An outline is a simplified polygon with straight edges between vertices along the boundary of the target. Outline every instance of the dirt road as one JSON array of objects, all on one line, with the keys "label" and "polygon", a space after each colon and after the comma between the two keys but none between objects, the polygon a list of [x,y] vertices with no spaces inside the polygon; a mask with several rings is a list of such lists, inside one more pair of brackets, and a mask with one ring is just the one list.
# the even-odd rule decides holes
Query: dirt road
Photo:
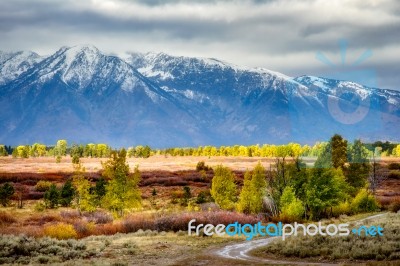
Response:
[{"label": "dirt road", "polygon": [[[215,255],[227,259],[231,259],[257,263],[273,264],[292,265],[336,265],[338,264],[320,263],[305,262],[293,261],[289,261],[275,260],[251,256],[250,252],[258,248],[266,246],[273,242],[277,237],[271,237],[267,238],[263,238],[229,245],[215,251]],[[350,223],[354,224],[358,224],[367,220],[374,219],[382,216],[386,214],[386,213],[371,216]]]}]

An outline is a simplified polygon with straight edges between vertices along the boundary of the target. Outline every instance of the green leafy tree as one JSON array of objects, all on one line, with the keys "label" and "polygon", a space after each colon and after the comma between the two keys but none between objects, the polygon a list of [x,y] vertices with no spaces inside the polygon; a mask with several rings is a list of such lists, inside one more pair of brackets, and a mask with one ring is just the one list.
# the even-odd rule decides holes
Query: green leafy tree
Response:
[{"label": "green leafy tree", "polygon": [[265,169],[260,162],[259,162],[254,169],[252,173],[251,185],[253,190],[253,197],[254,203],[251,205],[253,206],[252,211],[253,213],[257,213],[261,212],[262,208],[263,197],[265,196],[267,184],[266,180]]},{"label": "green leafy tree", "polygon": [[4,145],[0,145],[0,156],[8,156],[8,153],[6,147]]},{"label": "green leafy tree", "polygon": [[291,186],[287,186],[284,190],[280,200],[281,208],[281,215],[287,219],[289,219],[293,221],[301,219],[303,215],[305,210],[302,201],[296,197],[294,190]]},{"label": "green leafy tree", "polygon": [[76,157],[80,158],[84,156],[84,149],[83,145],[77,145],[75,144],[71,147],[70,152],[70,156],[74,158],[75,157]]},{"label": "green leafy tree", "polygon": [[44,199],[46,207],[52,209],[58,207],[59,202],[60,198],[60,193],[55,184],[52,184],[49,189],[44,194]]},{"label": "green leafy tree", "polygon": [[86,157],[90,157],[92,158],[97,156],[96,145],[92,143],[90,143],[86,145],[84,149],[84,156]]},{"label": "green leafy tree", "polygon": [[214,172],[214,176],[212,180],[212,184],[210,192],[215,201],[220,207],[222,209],[233,209],[236,201],[236,195],[237,193],[235,181],[235,177],[230,169],[220,165],[215,168]]},{"label": "green leafy tree", "polygon": [[[30,146],[28,145],[19,145],[21,146],[17,146],[15,150],[16,150],[16,154],[18,155],[14,157],[16,157],[19,156],[17,157],[24,158],[29,158],[30,152]],[[14,154],[12,155],[14,156]]]},{"label": "green leafy tree", "polygon": [[345,178],[341,169],[323,168],[315,168],[313,169],[309,169],[309,176],[306,188],[306,202],[309,209],[311,213],[311,218],[316,219],[320,218],[321,216],[327,215],[328,208],[332,213],[332,207],[337,205],[338,203],[346,198],[347,184],[345,181]]},{"label": "green leafy tree", "polygon": [[91,185],[90,181],[86,178],[84,174],[86,169],[79,163],[79,164],[74,165],[75,170],[72,178],[72,182],[74,189],[74,206],[78,209],[79,213],[86,211],[91,212],[96,210],[94,196],[90,193]]},{"label": "green leafy tree", "polygon": [[111,152],[111,150],[109,146],[105,144],[97,144],[96,147],[96,157],[102,158],[109,157]]},{"label": "green leafy tree", "polygon": [[133,175],[129,173],[129,166],[126,162],[126,152],[124,148],[119,152],[113,152],[110,159],[103,165],[103,176],[108,180],[108,184],[106,186],[106,193],[103,199],[104,206],[115,213],[119,216],[123,216],[124,210],[141,207],[141,193],[138,186],[141,179],[141,175],[138,167],[135,167]]},{"label": "green leafy tree", "polygon": [[243,186],[239,196],[238,209],[238,211],[245,213],[251,213],[253,208],[252,203],[254,202],[253,197],[253,188],[251,182],[252,176],[250,171],[246,171],[244,175],[244,177]]},{"label": "green leafy tree", "polygon": [[72,163],[75,164],[79,164],[80,162],[80,158],[78,154],[74,154],[72,157]]},{"label": "green leafy tree", "polygon": [[17,148],[14,148],[12,152],[12,156],[13,158],[17,158],[18,156],[18,152]]},{"label": "green leafy tree", "polygon": [[56,154],[54,155],[62,156],[66,156],[67,150],[67,141],[65,140],[58,140],[55,147]]},{"label": "green leafy tree", "polygon": [[69,178],[64,184],[61,189],[60,194],[60,204],[64,207],[66,207],[70,206],[73,199],[75,190],[74,189],[71,178],[70,180]]},{"label": "green leafy tree", "polygon": [[367,189],[364,188],[360,190],[359,191],[351,203],[351,207],[354,213],[362,212],[372,212],[378,210],[378,204],[375,198],[372,194],[369,193]]},{"label": "green leafy tree", "polygon": [[35,157],[41,157],[46,155],[46,145],[38,143],[35,143],[31,146],[30,151],[30,156]]},{"label": "green leafy tree", "polygon": [[9,183],[8,182],[0,186],[0,203],[5,207],[9,204],[10,200],[13,195],[15,191],[13,186]]}]

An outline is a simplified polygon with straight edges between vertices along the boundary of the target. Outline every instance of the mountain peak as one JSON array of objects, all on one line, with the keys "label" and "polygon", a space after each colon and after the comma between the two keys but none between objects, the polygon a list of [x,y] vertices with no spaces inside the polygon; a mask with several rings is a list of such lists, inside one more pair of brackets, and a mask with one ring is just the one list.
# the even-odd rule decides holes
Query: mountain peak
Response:
[{"label": "mountain peak", "polygon": [[34,65],[43,59],[38,54],[31,51],[20,51],[16,52],[0,52],[0,85],[4,85],[6,83],[15,79]]}]

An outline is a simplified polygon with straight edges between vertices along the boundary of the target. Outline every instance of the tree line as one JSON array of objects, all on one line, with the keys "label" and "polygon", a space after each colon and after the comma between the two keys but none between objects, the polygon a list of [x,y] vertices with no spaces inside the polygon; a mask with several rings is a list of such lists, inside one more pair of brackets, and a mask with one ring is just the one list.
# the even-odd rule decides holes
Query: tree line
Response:
[{"label": "tree line", "polygon": [[[301,145],[297,143],[290,143],[283,145],[274,145],[268,144],[258,145],[253,145],[214,146],[180,147],[161,149],[153,149],[147,145],[144,146],[140,145],[127,148],[127,153],[128,157],[143,158],[147,158],[154,155],[175,156],[232,156],[255,157],[270,157],[268,158],[281,157],[283,153],[288,157],[295,157],[299,156],[310,157],[319,157],[329,143],[327,142],[316,142],[313,146]],[[11,154],[14,158],[42,157],[46,156],[60,158],[67,155],[78,158],[86,157],[95,158],[109,158],[113,148],[107,144],[101,143],[96,144],[92,143],[86,144],[75,144],[68,146],[66,140],[58,140],[54,146],[46,146],[45,144],[35,143],[32,145],[21,145],[14,147],[4,145],[0,145],[0,156],[7,156]],[[374,143],[362,144],[368,150],[370,155],[379,152],[380,157],[391,156],[400,157],[400,144],[378,141]],[[351,144],[349,143],[349,149]]]},{"label": "tree line", "polygon": [[[112,146],[102,143],[96,143],[98,144],[91,143],[84,145],[73,144],[72,146],[68,146],[67,140],[58,140],[54,146],[46,146],[45,144],[35,143],[32,145],[21,145],[13,147],[5,145],[0,145],[0,156],[6,156],[11,155],[15,158],[45,157],[53,157],[60,158],[67,155],[78,158],[88,157],[93,158],[109,158],[113,150]],[[135,147],[129,147],[127,151],[128,157],[139,157],[148,158],[154,153],[149,146],[139,145]]]}]

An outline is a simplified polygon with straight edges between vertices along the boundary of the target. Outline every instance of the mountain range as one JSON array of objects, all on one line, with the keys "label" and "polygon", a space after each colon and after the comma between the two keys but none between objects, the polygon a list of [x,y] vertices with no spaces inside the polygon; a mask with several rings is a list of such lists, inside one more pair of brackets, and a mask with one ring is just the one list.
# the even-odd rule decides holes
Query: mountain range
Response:
[{"label": "mountain range", "polygon": [[0,143],[10,145],[38,143],[53,144],[59,139],[66,139],[71,143],[107,143],[115,147],[137,145],[148,145],[159,148],[180,146],[285,143],[289,142],[312,143],[329,139],[336,132],[349,139],[361,138],[365,141],[383,140],[400,141],[400,91],[367,87],[353,82],[310,76],[291,77],[262,68],[251,68],[239,66],[215,59],[175,56],[162,53],[132,53],[125,58],[105,54],[92,45],[83,46],[63,47],[50,56],[41,56],[36,53],[27,51],[11,53],[0,52],[0,123],[2,127],[0,134]]}]

